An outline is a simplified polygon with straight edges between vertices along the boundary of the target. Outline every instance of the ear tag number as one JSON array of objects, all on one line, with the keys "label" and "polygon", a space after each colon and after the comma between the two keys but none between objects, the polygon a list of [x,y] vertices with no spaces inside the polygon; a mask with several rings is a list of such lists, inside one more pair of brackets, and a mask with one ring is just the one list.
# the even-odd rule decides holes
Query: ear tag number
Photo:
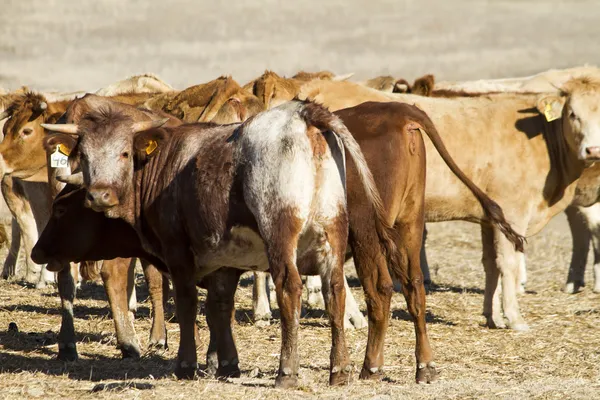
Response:
[{"label": "ear tag number", "polygon": [[549,102],[545,106],[544,110],[544,114],[546,118],[547,121],[550,122],[558,119],[561,117],[558,115],[554,114],[552,106]]},{"label": "ear tag number", "polygon": [[145,151],[147,155],[150,155],[158,146],[157,142],[154,140],[149,140],[148,144]]},{"label": "ear tag number", "polygon": [[69,167],[68,160],[68,156],[64,154],[60,151],[60,144],[56,149],[54,153],[51,154],[50,159],[50,164],[52,168],[65,168]]}]

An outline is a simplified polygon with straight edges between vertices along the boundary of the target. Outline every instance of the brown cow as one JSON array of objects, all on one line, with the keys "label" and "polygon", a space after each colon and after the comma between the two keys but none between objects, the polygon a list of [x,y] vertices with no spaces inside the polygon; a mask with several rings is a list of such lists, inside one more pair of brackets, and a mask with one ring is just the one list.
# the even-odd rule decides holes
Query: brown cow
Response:
[{"label": "brown cow", "polygon": [[[589,79],[574,79],[563,85],[563,94],[504,94],[446,99],[384,93],[346,82],[312,81],[303,86],[300,97],[313,99],[337,110],[367,101],[395,101],[415,103],[429,114],[466,173],[492,197],[497,199],[518,231],[530,236],[540,231],[551,217],[564,210],[573,200],[577,183],[590,160],[600,157],[600,114],[596,108],[600,97],[600,85]],[[486,276],[486,291],[484,305],[484,313],[489,327],[506,327],[500,305],[502,300],[504,312],[511,329],[528,329],[519,309],[517,297],[517,270],[524,254],[515,251],[500,233],[484,224],[482,230]],[[480,223],[484,222],[480,208],[449,173],[435,153],[429,150],[428,167],[431,179],[426,191],[426,219],[430,222],[461,219]],[[502,298],[499,288],[499,274],[502,274]],[[511,189],[517,181],[520,190]]]},{"label": "brown cow", "polygon": [[[224,265],[245,269],[270,269],[275,280],[282,321],[282,351],[276,385],[284,387],[296,385],[298,372],[297,335],[301,282],[299,274],[320,274],[325,282],[326,296],[332,331],[330,384],[343,384],[348,380],[350,369],[343,329],[344,288],[343,283],[343,260],[347,237],[347,220],[344,184],[344,162],[339,140],[348,151],[356,165],[371,209],[376,211],[378,233],[387,235],[381,202],[370,173],[358,146],[343,124],[321,107],[299,102],[292,102],[262,113],[241,125],[189,124],[174,128],[156,129],[157,124],[142,114],[132,120],[130,111],[123,113],[124,105],[91,114],[77,125],[52,125],[47,128],[77,135],[78,139],[64,134],[53,135],[49,145],[60,143],[73,149],[73,157],[80,157],[84,183],[87,188],[86,204],[110,217],[124,219],[136,229],[144,247],[166,262],[175,287],[177,312],[181,330],[181,342],[176,372],[182,378],[192,377],[197,369],[193,330],[197,306],[194,278],[200,279]],[[212,322],[225,329],[216,342],[220,365],[238,365],[237,352],[230,333],[231,309]]]}]

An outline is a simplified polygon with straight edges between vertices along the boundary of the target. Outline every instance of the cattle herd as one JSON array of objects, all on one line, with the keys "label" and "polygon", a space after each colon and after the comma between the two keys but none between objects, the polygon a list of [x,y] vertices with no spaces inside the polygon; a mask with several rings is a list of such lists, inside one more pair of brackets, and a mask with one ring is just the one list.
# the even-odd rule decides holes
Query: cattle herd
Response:
[{"label": "cattle herd", "polygon": [[[123,357],[141,357],[130,311],[135,300],[134,269],[139,258],[148,285],[153,311],[149,345],[160,348],[168,346],[164,313],[172,282],[180,339],[175,372],[179,379],[197,376],[198,286],[207,290],[205,312],[210,334],[205,373],[221,378],[241,376],[232,327],[235,294],[241,274],[254,271],[253,306],[257,326],[271,318],[267,281],[271,278],[281,317],[281,350],[276,386],[286,388],[298,385],[298,333],[304,274],[312,302],[320,298],[328,314],[331,330],[330,385],[347,384],[352,375],[344,329],[369,326],[361,379],[384,378],[384,345],[394,287],[400,285],[415,326],[416,382],[431,383],[438,377],[425,322],[428,273],[423,247],[425,222],[464,220],[481,225],[485,279],[483,311],[488,328],[529,329],[517,301],[526,284],[525,239],[539,232],[552,217],[565,210],[573,233],[574,251],[565,291],[572,293],[581,290],[590,240],[596,255],[594,291],[600,291],[600,216],[596,204],[600,195],[600,78],[600,69],[584,66],[510,79],[439,83],[429,74],[412,83],[385,75],[358,83],[329,72],[300,72],[289,79],[268,71],[243,87],[227,76],[179,91],[150,74],[132,77],[91,93],[37,93],[24,88],[0,95],[0,118],[4,124],[0,146],[3,202],[0,241],[13,240],[2,273],[3,278],[19,277],[40,287],[56,281],[61,300],[62,322],[58,340],[58,360],[75,361],[78,357],[72,313],[78,280],[102,277],[114,320],[117,342]],[[348,289],[343,265],[352,257],[368,305],[366,320]],[[24,257],[23,266],[17,265],[19,250]]]}]

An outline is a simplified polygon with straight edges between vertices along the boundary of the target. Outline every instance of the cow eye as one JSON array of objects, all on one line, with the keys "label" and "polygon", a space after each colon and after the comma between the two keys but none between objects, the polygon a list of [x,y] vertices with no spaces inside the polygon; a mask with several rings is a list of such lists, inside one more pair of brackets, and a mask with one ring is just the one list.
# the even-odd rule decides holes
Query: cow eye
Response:
[{"label": "cow eye", "polygon": [[26,136],[30,135],[33,131],[31,128],[24,128],[22,132],[22,134]]},{"label": "cow eye", "polygon": [[121,155],[122,158],[124,159],[128,159],[129,157],[129,153],[127,152],[123,152]]},{"label": "cow eye", "polygon": [[569,112],[569,118],[572,120],[576,120],[578,118],[575,113],[571,110]]}]

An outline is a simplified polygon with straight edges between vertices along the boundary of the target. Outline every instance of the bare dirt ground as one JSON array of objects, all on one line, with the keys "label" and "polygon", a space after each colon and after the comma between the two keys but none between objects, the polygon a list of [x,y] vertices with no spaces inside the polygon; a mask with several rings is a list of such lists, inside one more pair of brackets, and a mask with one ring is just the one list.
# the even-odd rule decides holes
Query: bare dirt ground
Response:
[{"label": "bare dirt ground", "polygon": [[[171,373],[178,343],[178,324],[169,323],[169,351],[147,354],[141,361],[121,360],[102,286],[85,284],[76,303],[76,323],[81,361],[69,365],[57,361],[56,335],[60,325],[59,302],[55,288],[35,291],[15,282],[0,282],[0,398],[222,398],[342,398],[600,398],[600,296],[588,290],[574,296],[561,293],[570,256],[571,239],[562,215],[527,244],[529,275],[528,292],[520,298],[524,315],[532,328],[530,332],[494,331],[482,327],[483,274],[478,228],[466,223],[431,224],[428,248],[435,288],[428,297],[429,330],[440,371],[440,380],[432,385],[414,385],[414,333],[402,296],[394,296],[392,320],[386,343],[387,382],[355,382],[344,388],[328,388],[329,329],[325,316],[313,312],[303,319],[300,333],[301,385],[295,392],[272,389],[278,362],[280,328],[277,319],[272,326],[261,330],[249,322],[251,307],[249,281],[240,287],[235,330],[244,378],[224,383],[206,379],[189,382],[176,381]],[[327,69],[340,73],[355,72],[357,80],[383,74],[412,78],[432,71],[441,81],[516,76],[587,63],[600,65],[600,5],[595,1],[359,1],[309,1],[280,3],[272,0],[235,2],[165,1],[126,1],[4,0],[0,14],[0,86],[11,90],[23,84],[39,90],[93,90],[135,73],[154,72],[178,89],[229,73],[242,84],[269,68],[286,75],[297,71]],[[139,280],[137,326],[141,343],[146,344],[151,319],[144,282]],[[366,342],[366,330],[347,332],[352,361],[360,368]],[[7,332],[9,321],[18,323],[19,333]],[[200,315],[201,335],[208,337],[204,319]],[[362,300],[361,288],[353,287],[353,293]]]}]

